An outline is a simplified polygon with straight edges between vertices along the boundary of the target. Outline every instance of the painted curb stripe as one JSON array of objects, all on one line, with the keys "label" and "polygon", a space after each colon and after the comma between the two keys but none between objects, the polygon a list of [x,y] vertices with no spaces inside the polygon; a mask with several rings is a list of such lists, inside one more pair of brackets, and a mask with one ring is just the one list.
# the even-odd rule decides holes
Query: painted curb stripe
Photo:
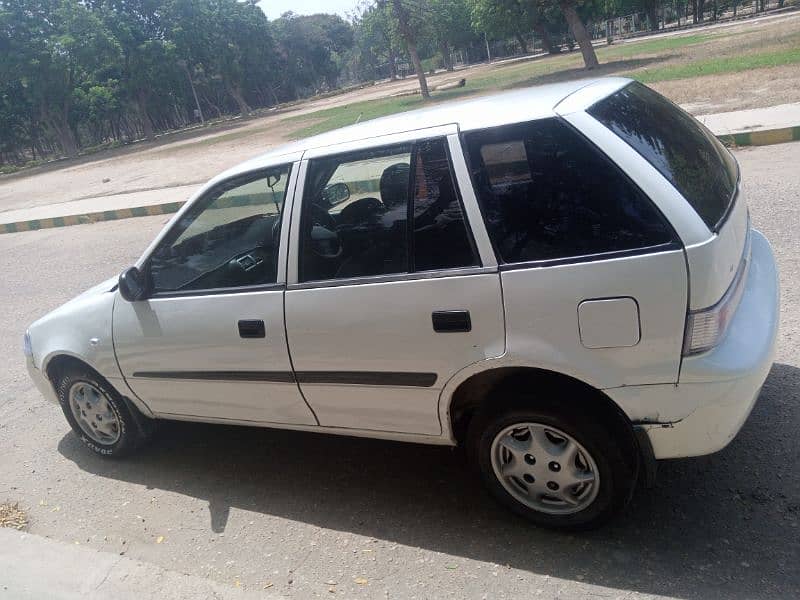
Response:
[{"label": "painted curb stripe", "polygon": [[[21,232],[53,228],[138,217],[162,215],[176,213],[185,202],[173,202],[164,204],[103,211],[74,215],[31,220],[0,224],[0,234]],[[800,126],[717,136],[728,147],[762,146],[796,141],[800,141]],[[354,182],[353,193],[377,192],[377,182],[373,181]],[[235,198],[221,204],[217,208],[227,208],[233,206],[244,206],[263,202],[263,198],[256,201],[239,198]]]},{"label": "painted curb stripe", "polygon": [[0,234],[21,232],[99,222],[146,216],[155,216],[165,214],[171,214],[177,212],[184,202],[173,202],[164,204],[95,212],[83,214],[15,222],[0,225]]}]

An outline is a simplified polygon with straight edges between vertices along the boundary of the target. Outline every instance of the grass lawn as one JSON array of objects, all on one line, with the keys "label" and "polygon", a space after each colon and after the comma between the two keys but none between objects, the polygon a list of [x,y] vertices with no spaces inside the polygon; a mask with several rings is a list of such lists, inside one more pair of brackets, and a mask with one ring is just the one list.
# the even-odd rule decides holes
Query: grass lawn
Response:
[{"label": "grass lawn", "polygon": [[285,119],[281,122],[291,127],[300,125],[297,129],[293,130],[291,136],[296,139],[307,137],[363,121],[420,108],[425,105],[455,99],[475,92],[475,88],[460,88],[436,93],[431,103],[423,103],[421,96],[416,95],[359,102],[313,112],[313,113]]},{"label": "grass lawn", "polygon": [[[737,31],[679,35],[618,44],[596,49],[602,66],[592,73],[584,71],[582,57],[578,51],[557,55],[497,64],[467,76],[466,87],[433,94],[433,102],[441,102],[468,95],[592,76],[622,75],[647,83],[680,80],[706,76],[721,75],[800,63],[800,36],[792,29],[783,32],[753,35]],[[418,108],[424,104],[420,96],[414,95],[354,103],[283,120],[294,139],[306,137],[363,121]]]},{"label": "grass lawn", "polygon": [[693,35],[677,36],[660,38],[652,40],[621,44],[609,47],[599,48],[597,52],[599,59],[610,58],[624,58],[664,52],[668,50],[676,49],[705,42],[715,37],[710,34],[695,34]]},{"label": "grass lawn", "polygon": [[745,71],[755,69],[800,63],[800,46],[785,50],[738,56],[733,56],[697,61],[682,65],[669,65],[663,67],[628,73],[626,75],[644,83],[691,78],[701,76]]}]

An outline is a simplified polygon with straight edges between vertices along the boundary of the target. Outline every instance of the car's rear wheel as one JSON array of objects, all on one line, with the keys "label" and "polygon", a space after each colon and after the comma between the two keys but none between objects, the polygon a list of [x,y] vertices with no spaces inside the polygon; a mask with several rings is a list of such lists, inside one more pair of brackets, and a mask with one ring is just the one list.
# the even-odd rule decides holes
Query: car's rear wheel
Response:
[{"label": "car's rear wheel", "polygon": [[152,429],[152,424],[144,417],[133,414],[133,410],[116,390],[103,379],[87,369],[75,368],[63,374],[57,388],[58,397],[65,416],[72,429],[84,445],[94,453],[107,457],[120,457],[130,453],[139,447],[147,440]]},{"label": "car's rear wheel", "polygon": [[602,424],[586,418],[579,413],[556,407],[524,408],[509,409],[477,416],[471,425],[468,440],[470,453],[487,487],[497,499],[517,513],[542,526],[566,529],[586,529],[596,527],[608,520],[628,502],[635,484],[636,472],[624,458],[621,446]]}]

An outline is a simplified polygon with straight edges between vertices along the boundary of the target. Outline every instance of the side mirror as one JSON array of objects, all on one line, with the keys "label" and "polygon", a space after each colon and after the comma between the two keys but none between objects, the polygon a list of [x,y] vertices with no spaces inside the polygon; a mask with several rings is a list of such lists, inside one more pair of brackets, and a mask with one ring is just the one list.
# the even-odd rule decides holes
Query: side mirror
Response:
[{"label": "side mirror", "polygon": [[349,199],[351,194],[350,190],[347,184],[343,182],[335,183],[328,186],[324,189],[322,194],[324,198],[330,206],[334,206],[343,202]]},{"label": "side mirror", "polygon": [[135,266],[124,270],[119,277],[118,284],[120,294],[127,302],[133,302],[145,299],[149,291],[146,282],[146,275]]}]

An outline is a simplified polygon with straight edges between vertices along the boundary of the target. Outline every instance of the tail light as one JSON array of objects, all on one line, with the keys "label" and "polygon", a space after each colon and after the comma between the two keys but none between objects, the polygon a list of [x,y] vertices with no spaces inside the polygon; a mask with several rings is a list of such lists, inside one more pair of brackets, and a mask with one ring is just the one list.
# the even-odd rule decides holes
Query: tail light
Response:
[{"label": "tail light", "polygon": [[683,351],[684,356],[693,355],[707,351],[719,344],[726,332],[729,324],[740,302],[744,290],[749,265],[750,251],[750,228],[748,222],[748,233],[742,258],[733,281],[720,301],[706,309],[690,312],[687,317]]}]

